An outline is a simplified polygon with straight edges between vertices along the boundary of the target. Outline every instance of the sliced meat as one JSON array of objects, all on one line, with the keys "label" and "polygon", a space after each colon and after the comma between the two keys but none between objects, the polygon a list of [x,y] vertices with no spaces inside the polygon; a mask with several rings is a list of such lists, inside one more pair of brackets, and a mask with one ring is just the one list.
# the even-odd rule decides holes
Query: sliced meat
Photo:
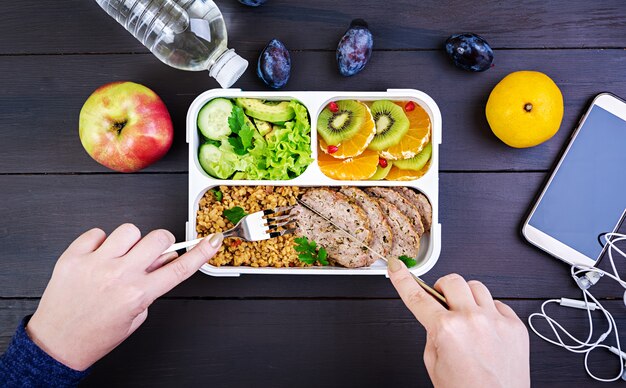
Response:
[{"label": "sliced meat", "polygon": [[423,224],[425,232],[430,231],[432,223],[432,207],[429,201],[426,196],[411,189],[406,187],[394,187],[393,189],[398,192],[413,204],[418,210],[421,216],[421,220]]},{"label": "sliced meat", "polygon": [[[348,267],[359,267],[367,265],[368,251],[358,242],[350,238],[323,219],[307,209],[299,206],[300,214],[297,219],[299,232],[311,240],[315,240],[319,245],[325,247],[330,257],[342,265]],[[363,209],[350,201],[344,194],[324,188],[308,189],[302,196],[301,201],[329,219],[341,228],[349,232],[360,241],[367,245],[371,245],[372,237],[369,220]]]},{"label": "sliced meat", "polygon": [[362,267],[367,265],[369,257],[367,249],[363,247],[361,243],[347,236],[337,229],[327,221],[317,215],[305,207],[297,206],[297,217],[296,215],[297,229],[296,234],[306,237],[310,240],[316,241],[318,245],[323,247],[327,250],[328,256],[341,265],[350,268]]},{"label": "sliced meat", "polygon": [[[339,191],[343,194],[351,201],[363,209],[369,221],[372,236],[372,240],[369,246],[376,252],[384,256],[387,256],[392,246],[392,232],[390,227],[381,210],[377,200],[371,197],[361,190],[354,187],[342,187]],[[368,256],[367,265],[369,266],[380,258],[368,250]]]},{"label": "sliced meat", "polygon": [[420,236],[412,225],[408,217],[398,208],[386,200],[378,198],[378,202],[388,223],[391,228],[393,236],[392,246],[388,256],[397,257],[405,255],[412,258],[416,258],[418,256],[420,244]]},{"label": "sliced meat", "polygon": [[409,223],[420,236],[424,233],[424,227],[421,220],[421,216],[418,208],[411,203],[411,202],[398,192],[388,187],[372,187],[365,189],[366,193],[381,199],[383,199],[393,205],[409,219]]}]

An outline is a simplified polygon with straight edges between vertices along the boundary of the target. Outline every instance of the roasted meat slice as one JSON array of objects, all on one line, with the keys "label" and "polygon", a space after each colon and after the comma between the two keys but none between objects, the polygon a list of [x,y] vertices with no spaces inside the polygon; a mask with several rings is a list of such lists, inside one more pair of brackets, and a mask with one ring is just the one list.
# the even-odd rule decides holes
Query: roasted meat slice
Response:
[{"label": "roasted meat slice", "polygon": [[425,232],[430,231],[432,223],[432,207],[429,201],[426,196],[411,189],[406,187],[394,187],[393,189],[398,192],[402,195],[414,205],[418,210],[421,216],[421,220],[423,224]]},{"label": "roasted meat slice", "polygon": [[425,232],[421,219],[421,215],[416,206],[397,191],[387,187],[372,187],[365,190],[367,194],[371,195],[384,200],[393,205],[403,214],[409,219],[409,226],[411,224],[420,237]]},{"label": "roasted meat slice", "polygon": [[[392,232],[390,227],[381,210],[377,200],[368,195],[363,191],[355,187],[342,187],[340,191],[351,201],[363,209],[369,221],[372,236],[372,240],[369,246],[376,252],[386,257],[392,248]],[[368,251],[369,256],[367,265],[370,265],[380,258],[378,256]]]},{"label": "roasted meat slice", "polygon": [[397,258],[404,255],[413,258],[418,256],[420,244],[420,236],[415,229],[407,216],[397,207],[384,199],[378,199],[379,204],[383,213],[392,231],[393,237],[392,246],[388,256]]}]

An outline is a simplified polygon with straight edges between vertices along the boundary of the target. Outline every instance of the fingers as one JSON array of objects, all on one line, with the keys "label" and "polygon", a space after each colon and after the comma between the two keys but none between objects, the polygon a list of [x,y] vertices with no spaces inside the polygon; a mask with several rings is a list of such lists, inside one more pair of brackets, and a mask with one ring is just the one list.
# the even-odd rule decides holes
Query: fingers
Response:
[{"label": "fingers", "polygon": [[124,259],[130,266],[138,266],[145,270],[161,256],[165,250],[171,246],[175,241],[173,234],[166,230],[160,229],[162,230],[155,230],[149,233],[137,243],[132,248],[125,256]]},{"label": "fingers", "polygon": [[125,255],[141,238],[141,234],[139,230],[135,225],[127,223],[120,226],[111,233],[101,246],[97,249],[97,253],[103,257],[108,258],[117,258]]},{"label": "fingers", "polygon": [[419,322],[428,330],[434,326],[438,318],[438,315],[446,312],[447,310],[429,294],[421,288],[412,276],[404,264],[400,260],[391,258],[389,264],[389,276],[392,283],[403,301]]},{"label": "fingers", "polygon": [[153,272],[155,270],[172,261],[177,258],[178,258],[178,253],[176,252],[169,252],[171,253],[164,254],[162,255],[158,258],[151,264],[149,266],[146,270],[147,273]]},{"label": "fingers", "polygon": [[91,253],[100,247],[105,240],[106,236],[105,232],[98,228],[94,228],[84,233],[74,240],[66,250],[64,254],[77,255],[81,255]]},{"label": "fingers", "polygon": [[448,304],[451,310],[459,310],[468,309],[476,306],[476,304],[471,289],[465,280],[458,274],[450,274],[441,278],[435,283],[434,288],[441,292],[446,298]]},{"label": "fingers", "polygon": [[149,280],[148,291],[154,299],[155,299],[169,291],[177,285],[188,278],[212,257],[216,254],[222,243],[223,236],[220,232],[204,239],[191,250],[170,263],[154,271],[148,275]]},{"label": "fingers", "polygon": [[504,303],[498,300],[497,299],[494,303],[497,310],[504,316],[510,318],[518,318],[517,314],[515,313],[513,309]]},{"label": "fingers", "polygon": [[468,282],[476,304],[482,307],[489,309],[495,309],[494,301],[492,296],[490,292],[486,286],[482,283],[476,280],[472,280]]}]

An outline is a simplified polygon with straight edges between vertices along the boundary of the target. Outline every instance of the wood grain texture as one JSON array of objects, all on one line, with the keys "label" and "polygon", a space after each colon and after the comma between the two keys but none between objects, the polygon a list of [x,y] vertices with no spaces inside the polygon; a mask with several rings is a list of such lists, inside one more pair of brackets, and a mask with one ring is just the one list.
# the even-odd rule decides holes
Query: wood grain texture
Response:
[{"label": "wood grain texture", "polygon": [[[375,41],[375,49],[440,49],[448,36],[454,33],[471,32],[483,35],[495,48],[594,47],[607,47],[620,48],[626,46],[623,30],[626,25],[626,11],[621,0],[605,0],[600,2],[559,0],[547,2],[539,0],[508,2],[488,0],[470,4],[461,0],[453,0],[444,2],[405,0],[386,2],[383,7],[377,2],[365,2],[357,0],[301,2],[286,0],[274,0],[256,9],[243,6],[232,0],[216,1],[225,16],[230,45],[238,50],[261,50],[270,39],[279,38],[292,50],[315,49],[335,50],[338,41],[353,18],[362,18],[369,22]],[[25,0],[4,5],[0,28],[0,53],[21,54],[44,53],[98,53],[143,52],[148,51],[92,1]]]},{"label": "wood grain texture", "polygon": [[[506,50],[497,52],[497,66],[484,73],[474,74],[461,71],[450,64],[442,52],[377,52],[365,71],[354,78],[343,78],[337,74],[332,52],[302,52],[293,54],[294,70],[287,90],[365,90],[380,91],[389,88],[413,88],[422,90],[432,96],[440,107],[443,117],[443,144],[441,148],[441,170],[490,171],[546,170],[551,166],[591,99],[600,92],[609,91],[626,97],[626,50],[548,50],[542,51]],[[84,101],[94,89],[105,83],[118,80],[130,80],[150,86],[163,98],[171,113],[176,133],[173,147],[166,157],[145,171],[187,171],[187,145],[185,141],[185,119],[189,105],[197,95],[217,85],[207,74],[178,71],[165,66],[150,54],[142,55],[111,55],[20,57],[0,57],[0,144],[4,145],[0,158],[0,173],[63,172],[104,172],[108,170],[91,160],[82,147],[78,138],[78,115]],[[490,91],[499,80],[512,70],[538,69],[552,76],[563,92],[565,103],[565,115],[559,134],[545,144],[529,149],[512,149],[500,142],[491,132],[484,116],[484,107]],[[248,71],[237,85],[246,90],[266,90],[252,71]],[[247,58],[253,61],[255,54],[246,52]]]},{"label": "wood grain texture", "polygon": [[[431,386],[422,359],[425,337],[423,329],[398,299],[349,301],[327,300],[279,300],[261,301],[239,300],[217,301],[183,300],[160,300],[150,307],[148,320],[134,335],[95,366],[90,377],[82,384],[86,387],[130,387],[139,386],[162,387],[193,387],[197,386],[234,387],[266,386],[279,387],[381,387],[422,387]],[[531,371],[533,386],[541,387],[602,386],[585,375],[582,355],[573,355],[544,342],[531,334]],[[37,301],[4,301],[0,302],[0,353],[7,346],[13,331],[23,316],[32,313]],[[607,352],[599,351],[590,356],[591,371],[606,377],[617,373],[619,366],[614,356]],[[555,309],[554,316],[558,319],[567,318],[567,328],[578,335],[583,335],[588,328],[584,311]],[[539,310],[540,301],[509,301],[511,306],[525,322],[529,314]],[[622,327],[626,324],[626,312],[620,300],[604,303]],[[598,326],[605,325],[598,314],[593,323]]]},{"label": "wood grain texture", "polygon": [[[37,297],[42,293],[57,258],[71,241],[83,231],[93,227],[100,227],[109,232],[123,222],[134,222],[144,231],[162,227],[171,230],[179,240],[183,238],[187,206],[186,175],[180,174],[21,176],[0,176],[4,206],[0,208],[0,245],[3,255],[0,265],[0,297]],[[440,202],[443,233],[443,250],[438,263],[424,278],[432,283],[439,277],[455,271],[470,279],[479,279],[489,286],[495,296],[501,298],[544,298],[558,296],[579,297],[579,292],[570,279],[567,266],[541,253],[524,242],[519,234],[519,226],[544,175],[539,173],[497,174],[442,174]],[[214,278],[199,274],[172,292],[169,296],[214,298],[269,297],[291,298],[295,297],[382,298],[395,297],[394,291],[385,277],[327,276],[242,276],[238,278]],[[621,297],[623,290],[607,281],[594,288],[597,297]]]}]

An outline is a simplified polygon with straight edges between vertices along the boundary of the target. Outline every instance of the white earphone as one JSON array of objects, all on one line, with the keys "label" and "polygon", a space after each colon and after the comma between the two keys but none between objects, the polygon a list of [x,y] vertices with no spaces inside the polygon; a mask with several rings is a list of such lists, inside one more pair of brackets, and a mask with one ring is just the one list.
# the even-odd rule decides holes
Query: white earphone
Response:
[{"label": "white earphone", "polygon": [[[626,281],[622,280],[614,263],[613,254],[617,253],[626,259],[626,254],[615,245],[619,242],[626,241],[626,235],[617,233],[607,233],[602,236],[605,242],[600,239],[600,243],[607,247],[607,251],[612,269],[612,273],[601,270],[597,268],[578,265],[571,266],[571,275],[583,293],[583,300],[577,300],[565,298],[547,300],[542,304],[540,313],[534,313],[529,316],[528,321],[531,330],[542,339],[550,343],[563,348],[573,353],[585,354],[584,363],[586,371],[591,378],[603,382],[612,382],[621,379],[626,380],[625,366],[626,358],[626,352],[622,351],[616,323],[610,312],[604,308],[600,302],[589,292],[589,288],[596,284],[603,276],[609,277],[626,289]],[[560,324],[546,313],[545,309],[547,305],[553,303],[557,303],[561,306],[587,310],[589,325],[589,332],[585,340],[578,339],[571,334]],[[588,361],[589,354],[596,348],[605,348],[619,357],[620,365],[620,371],[618,375],[612,378],[601,378],[595,375],[589,370]],[[596,310],[602,311],[607,321],[608,327],[597,339],[593,340],[593,324],[591,312]],[[541,318],[545,320],[553,331],[555,338],[549,338],[538,331],[533,324],[533,319]],[[616,346],[609,346],[602,343],[614,332]],[[565,334],[569,340],[567,344],[560,335]],[[626,290],[624,296],[624,302],[626,306]]]}]

